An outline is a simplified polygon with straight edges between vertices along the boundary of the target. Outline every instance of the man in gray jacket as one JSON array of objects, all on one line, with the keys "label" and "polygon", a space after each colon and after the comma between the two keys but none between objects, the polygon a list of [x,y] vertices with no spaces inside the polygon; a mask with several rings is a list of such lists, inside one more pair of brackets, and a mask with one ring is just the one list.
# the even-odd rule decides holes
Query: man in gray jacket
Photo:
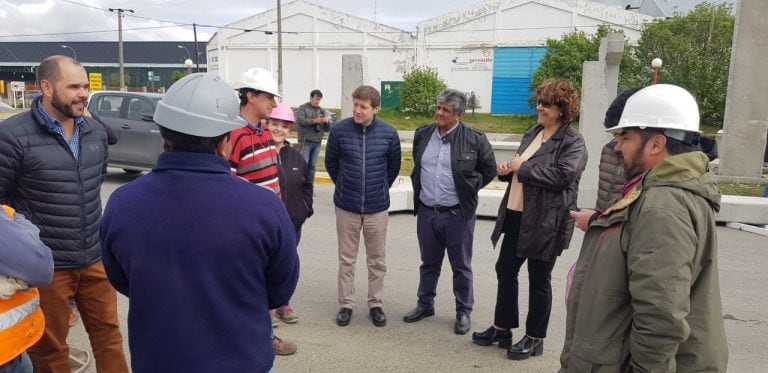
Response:
[{"label": "man in gray jacket", "polygon": [[709,160],[705,154],[697,150],[699,135],[699,111],[693,95],[674,85],[658,84],[640,90],[628,100],[618,125],[610,129],[617,137],[616,150],[622,159],[627,179],[620,200],[601,213],[588,227],[568,292],[565,344],[560,358],[561,372],[723,372],[727,369],[728,351],[723,322],[718,274],[715,214],[719,209],[720,195],[715,179],[708,169]]},{"label": "man in gray jacket", "polygon": [[302,154],[309,167],[309,181],[314,182],[316,167],[320,153],[321,145],[325,132],[329,131],[329,127],[332,119],[331,114],[319,106],[323,96],[321,90],[315,89],[310,92],[310,101],[298,107],[295,111],[296,122],[298,125],[298,140]]}]

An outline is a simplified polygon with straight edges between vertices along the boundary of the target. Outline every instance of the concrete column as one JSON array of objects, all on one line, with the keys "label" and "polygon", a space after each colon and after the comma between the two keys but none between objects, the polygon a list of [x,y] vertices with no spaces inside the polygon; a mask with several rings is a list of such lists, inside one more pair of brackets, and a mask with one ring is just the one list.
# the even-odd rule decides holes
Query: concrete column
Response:
[{"label": "concrete column", "polygon": [[599,53],[599,61],[585,61],[583,67],[581,98],[581,110],[579,122],[579,129],[585,140],[588,153],[588,162],[580,182],[578,201],[578,207],[593,208],[596,202],[598,186],[600,154],[603,146],[612,137],[605,132],[603,124],[606,110],[617,94],[619,67],[624,48],[624,36],[620,33],[614,33],[602,38]]},{"label": "concrete column", "polygon": [[358,54],[353,55],[342,55],[342,85],[341,94],[342,96],[340,101],[341,107],[341,114],[342,118],[351,117],[353,108],[352,99],[352,94],[357,87],[365,84],[365,70],[362,56]]},{"label": "concrete column", "polygon": [[723,149],[718,149],[720,158],[720,175],[732,178],[760,178],[766,142],[766,131],[768,119],[768,105],[765,100],[768,95],[768,76],[765,72],[765,62],[768,58],[768,2],[764,1],[738,1],[736,7],[736,17],[724,119]]}]

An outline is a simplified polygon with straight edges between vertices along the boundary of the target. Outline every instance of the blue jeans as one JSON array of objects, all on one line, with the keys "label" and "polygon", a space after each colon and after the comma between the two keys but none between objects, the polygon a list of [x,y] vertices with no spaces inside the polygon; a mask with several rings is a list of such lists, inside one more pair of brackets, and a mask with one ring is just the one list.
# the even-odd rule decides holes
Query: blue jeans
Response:
[{"label": "blue jeans", "polygon": [[0,373],[33,373],[33,366],[31,360],[26,352],[23,353],[7,363],[1,366],[0,367]]},{"label": "blue jeans", "polygon": [[305,161],[307,162],[309,171],[309,179],[313,184],[315,177],[316,165],[318,161],[319,156],[321,147],[321,143],[317,142],[312,142],[306,141],[302,143],[302,153]]}]

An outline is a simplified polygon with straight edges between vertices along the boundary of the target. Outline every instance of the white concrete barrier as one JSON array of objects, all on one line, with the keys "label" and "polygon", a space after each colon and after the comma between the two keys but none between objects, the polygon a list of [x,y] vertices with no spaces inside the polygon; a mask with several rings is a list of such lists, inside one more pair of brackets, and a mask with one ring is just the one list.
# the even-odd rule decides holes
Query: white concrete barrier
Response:
[{"label": "white concrete barrier", "polygon": [[[768,198],[760,197],[751,197],[724,195],[721,200],[721,208],[715,219],[719,222],[736,222],[763,226],[768,225]],[[412,211],[414,206],[414,197],[410,177],[400,176],[390,190],[390,212],[405,211]],[[496,182],[490,187],[486,187],[479,192],[479,199],[477,211],[477,216],[495,218],[505,190],[506,183]]]}]

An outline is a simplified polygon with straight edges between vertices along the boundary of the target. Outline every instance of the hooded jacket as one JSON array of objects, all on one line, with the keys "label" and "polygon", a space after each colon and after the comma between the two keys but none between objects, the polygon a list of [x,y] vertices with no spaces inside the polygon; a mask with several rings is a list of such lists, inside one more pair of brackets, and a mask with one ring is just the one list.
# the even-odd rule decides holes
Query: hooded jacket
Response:
[{"label": "hooded jacket", "polygon": [[566,338],[560,360],[562,372],[725,372],[727,364],[728,353],[723,323],[718,275],[715,213],[719,210],[720,194],[713,176],[708,171],[708,159],[702,152],[690,152],[668,157],[652,168],[634,188],[596,219],[588,228],[574,272],[567,305]]}]

